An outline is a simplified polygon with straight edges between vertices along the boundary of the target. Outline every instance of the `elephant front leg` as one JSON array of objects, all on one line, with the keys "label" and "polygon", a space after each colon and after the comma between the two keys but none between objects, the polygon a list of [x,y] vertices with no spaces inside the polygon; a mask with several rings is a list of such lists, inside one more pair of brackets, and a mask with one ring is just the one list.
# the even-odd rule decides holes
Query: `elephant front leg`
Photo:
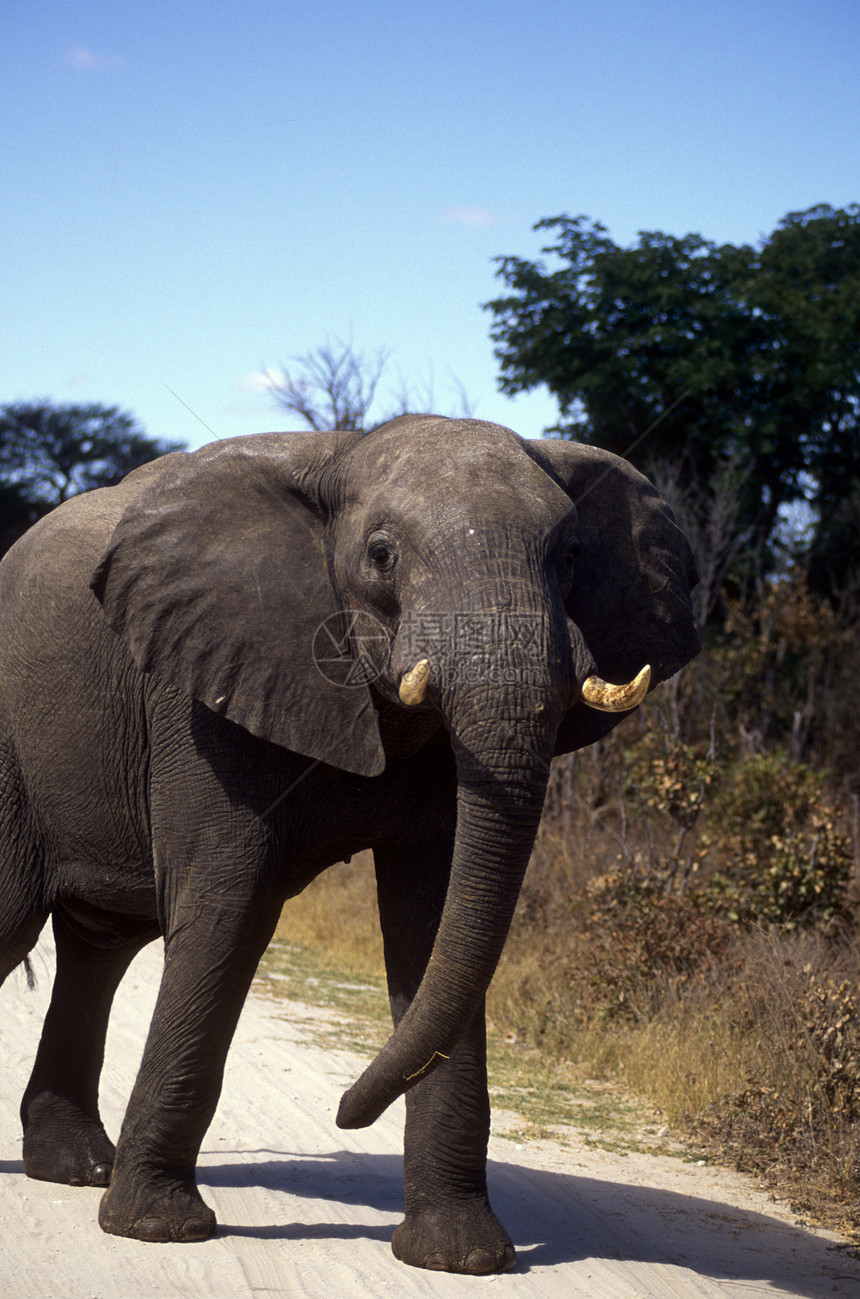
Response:
[{"label": "elephant front leg", "polygon": [[398,1260],[425,1268],[471,1274],[484,1274],[511,1270],[517,1262],[514,1247],[489,1204],[486,1180],[486,1162],[490,1115],[487,1087],[484,1014],[482,1010],[458,1044],[453,1056],[407,1094],[404,1160],[405,1218],[393,1234],[392,1249]]},{"label": "elephant front leg", "polygon": [[141,1065],[118,1142],[112,1181],[100,1205],[99,1222],[105,1232],[148,1241],[199,1241],[212,1235],[216,1227],[215,1214],[200,1197],[194,1170],[200,1147],[218,1102],[227,1052],[257,964],[274,930],[280,907],[258,908],[254,919],[238,920],[234,911],[201,907],[190,922],[178,928],[166,944],[165,969]]},{"label": "elephant front leg", "polygon": [[[404,1161],[405,1220],[394,1231],[391,1250],[400,1261],[428,1269],[479,1275],[512,1270],[516,1262],[515,1248],[490,1206],[487,1190],[486,1167],[490,1112],[487,1083],[485,1022],[483,1006],[449,1058],[406,1094]],[[449,859],[443,844],[434,853],[426,844],[413,855],[376,850],[380,914],[394,1024],[402,1018],[420,982],[432,944],[447,885]]]}]

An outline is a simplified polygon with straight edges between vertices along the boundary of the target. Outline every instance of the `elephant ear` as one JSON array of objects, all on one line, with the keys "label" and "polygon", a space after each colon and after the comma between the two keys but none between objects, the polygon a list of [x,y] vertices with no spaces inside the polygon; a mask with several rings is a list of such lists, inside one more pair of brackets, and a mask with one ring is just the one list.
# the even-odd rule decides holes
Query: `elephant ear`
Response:
[{"label": "elephant ear", "polygon": [[385,761],[370,690],[340,664],[326,676],[316,665],[314,641],[321,627],[328,649],[346,644],[346,630],[333,587],[321,482],[360,436],[354,433],[262,434],[223,441],[167,463],[155,480],[147,480],[121,517],[91,583],[109,624],[123,639],[139,668],[165,681],[259,737],[356,774],[377,775]]},{"label": "elephant ear", "polygon": [[[576,530],[581,545],[575,561],[575,580],[566,604],[569,617],[578,625],[594,657],[599,675],[611,682],[630,681],[645,663],[652,666],[652,685],[675,675],[700,649],[689,593],[698,579],[688,541],[675,523],[671,510],[647,479],[624,460],[608,452],[584,444],[549,440],[527,444],[527,451],[566,492],[578,511]],[[557,740],[557,753],[569,752],[606,734],[625,714],[599,713],[579,703],[565,717]]]}]

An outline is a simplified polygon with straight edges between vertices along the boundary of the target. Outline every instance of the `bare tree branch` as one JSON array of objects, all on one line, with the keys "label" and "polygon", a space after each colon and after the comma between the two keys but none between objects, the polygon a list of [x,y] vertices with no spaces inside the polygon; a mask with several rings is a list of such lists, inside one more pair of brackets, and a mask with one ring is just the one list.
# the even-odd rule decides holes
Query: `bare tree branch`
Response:
[{"label": "bare tree branch", "polygon": [[[294,358],[289,367],[282,366],[278,372],[266,371],[269,391],[279,406],[301,418],[311,430],[337,429],[367,432],[400,415],[411,413],[430,413],[437,410],[433,372],[415,388],[401,374],[391,402],[381,416],[371,418],[370,411],[376,398],[380,382],[388,366],[391,354],[387,349],[379,349],[372,357],[355,350],[351,342],[335,340]],[[452,374],[451,381],[457,393],[457,416],[470,417],[474,412],[461,381]]]},{"label": "bare tree branch", "polygon": [[699,583],[692,593],[694,615],[699,628],[703,628],[716,606],[724,579],[732,564],[752,539],[752,528],[743,526],[740,516],[745,474],[732,464],[727,464],[706,483],[681,484],[679,469],[661,461],[649,467],[649,475],[660,494],[669,502],[678,523],[689,539],[699,574]]},{"label": "bare tree branch", "polygon": [[312,430],[335,429],[365,431],[368,412],[374,400],[378,384],[387,365],[390,354],[382,348],[371,359],[353,348],[352,344],[337,340],[293,359],[292,368],[282,367],[279,377],[270,379],[270,391],[279,405],[303,419]]}]

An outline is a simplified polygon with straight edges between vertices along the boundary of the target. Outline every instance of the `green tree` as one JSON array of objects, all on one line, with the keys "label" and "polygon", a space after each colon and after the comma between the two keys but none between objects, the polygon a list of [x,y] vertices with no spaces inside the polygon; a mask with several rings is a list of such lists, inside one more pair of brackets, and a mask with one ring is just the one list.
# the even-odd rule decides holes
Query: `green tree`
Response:
[{"label": "green tree", "polygon": [[860,206],[838,211],[824,205],[787,216],[759,247],[714,244],[695,234],[680,237],[644,231],[632,247],[617,247],[603,226],[583,216],[545,218],[536,228],[553,230],[557,238],[536,262],[508,256],[496,260],[509,294],[485,304],[494,316],[492,334],[501,368],[500,387],[510,395],[544,384],[558,401],[560,420],[550,433],[589,441],[629,457],[640,466],[669,465],[687,481],[707,484],[728,470],[739,484],[741,511],[761,567],[771,562],[768,550],[784,507],[806,500],[823,520],[860,475],[858,342],[860,338]]},{"label": "green tree", "polygon": [[0,554],[39,517],[74,494],[93,488],[114,484],[133,469],[182,445],[148,438],[129,414],[99,404],[58,406],[44,401],[33,403],[17,403],[0,407]]},{"label": "green tree", "polygon": [[794,417],[793,430],[803,449],[804,471],[812,486],[809,494],[817,521],[808,557],[813,584],[821,591],[843,591],[860,580],[860,548],[857,541],[860,522],[860,208],[856,204],[843,211],[820,205],[805,212],[789,214],[764,244],[759,257],[756,305],[777,327],[779,340],[774,363],[785,389],[776,393],[787,424]]},{"label": "green tree", "polygon": [[0,556],[40,517],[40,512],[24,495],[17,487],[5,483],[0,480]]}]

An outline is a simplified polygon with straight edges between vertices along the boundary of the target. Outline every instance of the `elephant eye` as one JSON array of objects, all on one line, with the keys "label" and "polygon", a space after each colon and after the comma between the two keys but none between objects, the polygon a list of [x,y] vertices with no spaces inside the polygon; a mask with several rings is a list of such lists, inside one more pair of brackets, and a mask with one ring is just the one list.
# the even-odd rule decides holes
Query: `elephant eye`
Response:
[{"label": "elephant eye", "polygon": [[397,557],[395,548],[392,542],[387,536],[377,536],[370,538],[367,550],[368,557],[373,565],[380,573],[387,574],[393,570]]}]

